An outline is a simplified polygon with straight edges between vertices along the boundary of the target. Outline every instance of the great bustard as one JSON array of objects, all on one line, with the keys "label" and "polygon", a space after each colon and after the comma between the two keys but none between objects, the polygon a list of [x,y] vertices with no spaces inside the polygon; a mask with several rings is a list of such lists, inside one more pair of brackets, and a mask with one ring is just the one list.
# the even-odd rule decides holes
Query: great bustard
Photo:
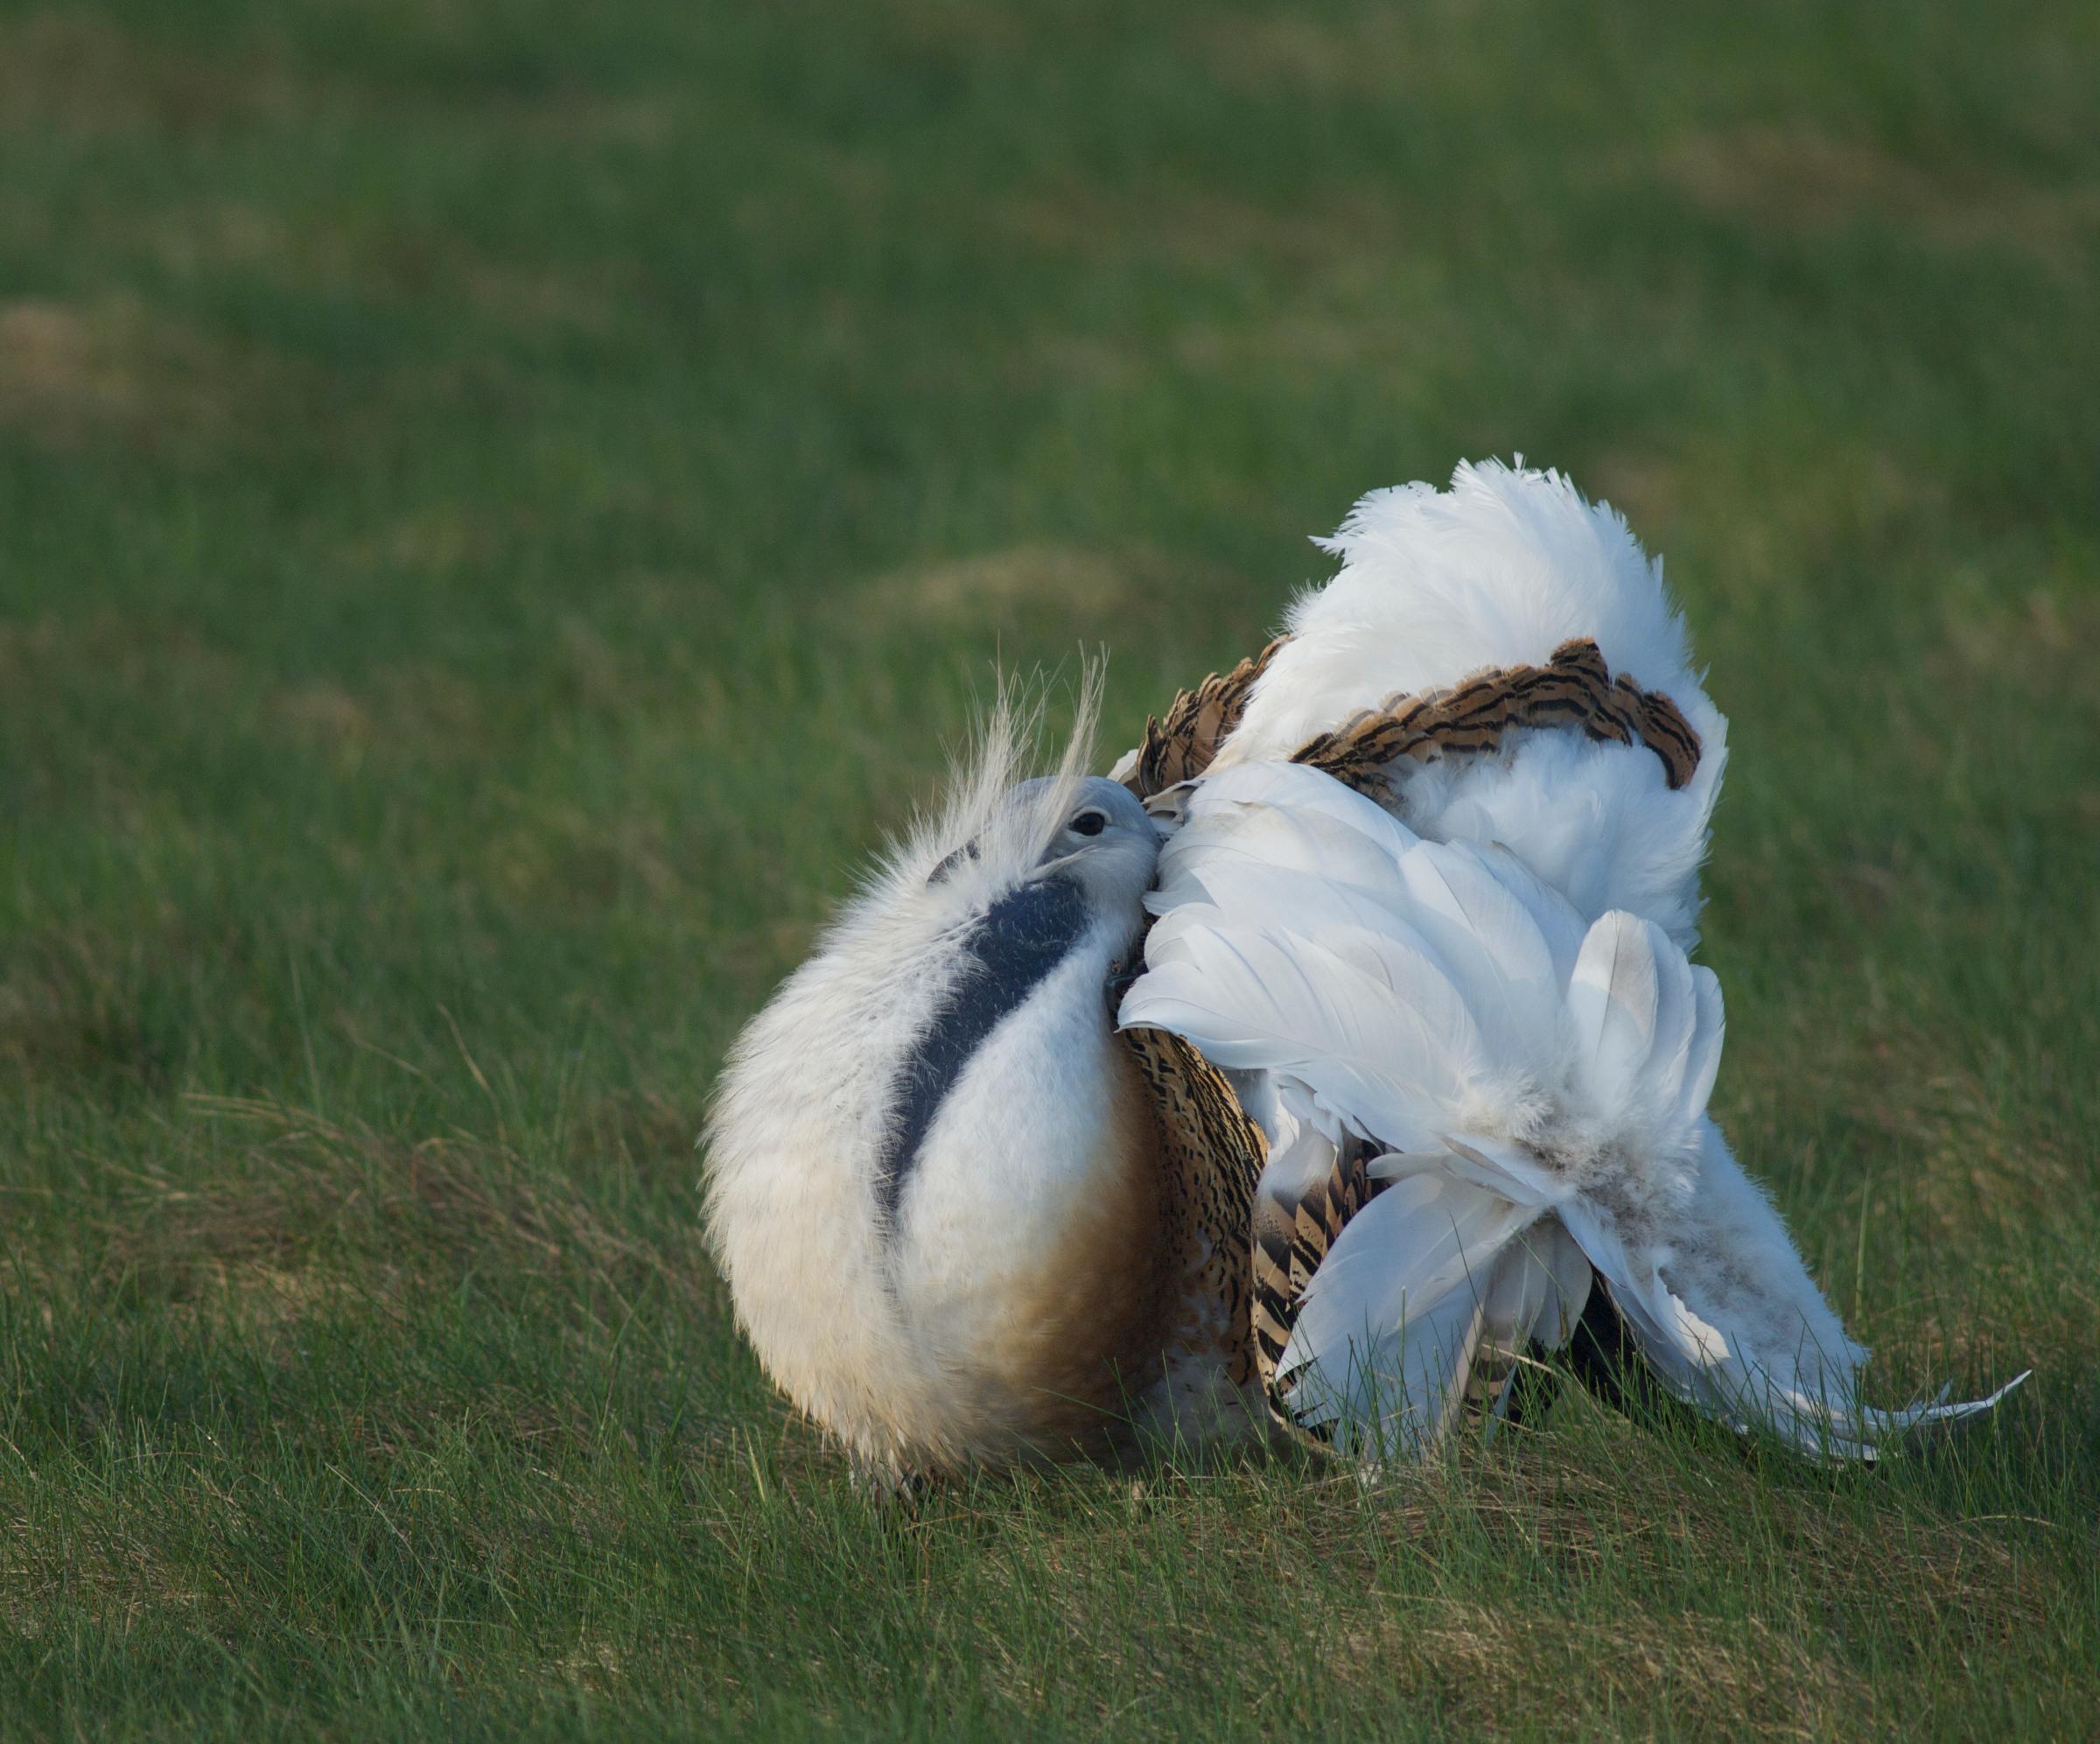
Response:
[{"label": "great bustard", "polygon": [[1684,624],[1621,517],[1553,474],[1487,465],[1363,499],[1332,542],[1340,572],[1292,606],[1285,636],[1180,698],[1108,779],[1085,777],[1083,731],[1054,776],[1020,781],[1019,734],[1001,725],[943,812],[894,854],[742,1036],[725,1069],[707,1134],[709,1229],[744,1327],[773,1377],[871,1472],[903,1478],[983,1462],[1116,1453],[1152,1431],[1191,1441],[1301,1432],[1365,1455],[1416,1453],[1441,1437],[1468,1396],[1502,1411],[1518,1363],[1608,1313],[1667,1391],[1737,1426],[1767,1425],[1805,1450],[1863,1457],[1897,1432],[1993,1404],[1867,1409],[1858,1391],[1864,1361],[1705,1110],[1723,1040],[1718,984],[1688,960],[1727,727],[1691,669]]}]

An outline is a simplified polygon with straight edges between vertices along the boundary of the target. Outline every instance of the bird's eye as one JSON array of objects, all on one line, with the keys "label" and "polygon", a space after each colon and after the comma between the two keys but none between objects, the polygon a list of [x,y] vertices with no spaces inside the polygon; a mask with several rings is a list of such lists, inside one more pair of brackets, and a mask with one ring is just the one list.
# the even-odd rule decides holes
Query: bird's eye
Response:
[{"label": "bird's eye", "polygon": [[1089,837],[1100,835],[1106,829],[1109,820],[1106,813],[1097,809],[1090,808],[1079,812],[1072,819],[1068,828],[1073,833]]}]

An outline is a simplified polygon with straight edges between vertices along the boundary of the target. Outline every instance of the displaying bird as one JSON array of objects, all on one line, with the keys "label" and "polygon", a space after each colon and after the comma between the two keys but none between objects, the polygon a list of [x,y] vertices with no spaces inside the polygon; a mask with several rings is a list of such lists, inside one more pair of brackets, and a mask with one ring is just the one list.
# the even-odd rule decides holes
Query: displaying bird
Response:
[{"label": "displaying bird", "polygon": [[1556,474],[1487,465],[1363,499],[1328,547],[1341,565],[1260,655],[1185,694],[1106,780],[1083,775],[1093,697],[1055,774],[1022,781],[1026,724],[1003,707],[945,809],[901,844],[739,1040],[721,1079],[706,1138],[708,1229],[744,1327],[772,1376],[878,1481],[891,1484],[979,1463],[1120,1455],[1159,1435],[1190,1443],[1306,1434],[1365,1458],[1416,1454],[1446,1436],[1467,1399],[1505,1411],[1519,1367],[1606,1328],[1676,1398],[1740,1428],[1767,1427],[1812,1453],[1866,1458],[1901,1431],[1976,1413],[1998,1399],[1875,1411],[1858,1395],[1864,1361],[1705,1110],[1722,1047],[1722,999],[1712,971],[1691,964],[1709,822],[1725,761],[1726,723],[1691,671],[1684,626],[1624,521]]}]

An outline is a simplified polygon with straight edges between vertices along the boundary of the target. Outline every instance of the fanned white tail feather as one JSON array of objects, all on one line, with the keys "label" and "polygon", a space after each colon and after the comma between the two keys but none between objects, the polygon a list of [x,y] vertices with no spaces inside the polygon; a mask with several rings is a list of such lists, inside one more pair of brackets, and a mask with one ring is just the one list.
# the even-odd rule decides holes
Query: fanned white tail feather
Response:
[{"label": "fanned white tail feather", "polygon": [[1121,1022],[1174,1030],[1223,1067],[1275,1075],[1283,1099],[1309,1123],[1271,1168],[1301,1168],[1301,1152],[1350,1133],[1382,1151],[1371,1173],[1390,1184],[1343,1231],[1304,1294],[1278,1380],[1294,1414],[1359,1451],[1419,1452],[1445,1432],[1482,1342],[1563,1344],[1598,1274],[1662,1383],[1691,1404],[1740,1428],[1764,1424],[1805,1450],[1863,1458],[1902,1430],[1973,1414],[1997,1402],[1920,1403],[1894,1413],[1864,1407],[1858,1387],[1867,1353],[1852,1341],[1810,1278],[1774,1210],[1740,1170],[1705,1110],[1723,1047],[1724,1017],[1718,983],[1653,922],[1615,910],[1587,926],[1567,902],[1496,847],[1424,842],[1375,804],[1302,765],[1243,763],[1216,771],[1190,798],[1182,828],[1164,852],[1144,974],[1125,996]]},{"label": "fanned white tail feather", "polygon": [[1694,944],[1707,827],[1726,761],[1726,720],[1708,697],[1692,665],[1687,632],[1653,563],[1615,510],[1586,501],[1566,477],[1522,466],[1460,465],[1445,491],[1418,483],[1365,496],[1334,539],[1316,542],[1341,561],[1337,574],[1293,603],[1286,625],[1291,635],[1257,681],[1215,767],[1285,760],[1315,734],[1391,698],[1455,685],[1484,669],[1545,662],[1570,637],[1594,639],[1611,670],[1671,697],[1700,741],[1698,771],[1684,789],[1668,788],[1656,760],[1567,732],[1522,734],[1494,758],[1448,757],[1406,774],[1407,816],[1426,836],[1504,844],[1589,917],[1620,907],[1656,921],[1687,950]]}]

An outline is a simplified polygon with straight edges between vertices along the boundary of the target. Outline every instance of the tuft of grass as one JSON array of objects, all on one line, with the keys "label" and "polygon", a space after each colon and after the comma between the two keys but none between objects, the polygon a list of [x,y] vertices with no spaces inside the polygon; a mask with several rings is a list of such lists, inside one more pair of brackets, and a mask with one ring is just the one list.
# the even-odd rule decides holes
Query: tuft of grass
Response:
[{"label": "tuft of grass", "polygon": [[[1884,20],[1797,3],[1614,18],[1557,1],[1298,8],[774,4],[38,0],[0,6],[0,1702],[10,1736],[568,1738],[599,1734],[2078,1737],[2100,1730],[2100,156],[2092,10],[2048,0],[2000,16],[1933,0]],[[993,675],[1112,649],[1106,736],[1126,743],[1176,686],[1256,647],[1359,491],[1518,450],[1621,505],[1667,562],[1732,726],[1704,948],[1729,991],[1732,1040],[1716,1106],[1876,1360],[1882,1397],[2038,1371],[1990,1425],[1872,1474],[1819,1470],[1672,1420],[1628,1422],[1572,1394],[1536,1427],[1369,1484],[1309,1460],[978,1478],[904,1512],[872,1507],[758,1375],[696,1241],[694,1136],[722,1048],[807,942],[869,844],[925,795]]]}]

